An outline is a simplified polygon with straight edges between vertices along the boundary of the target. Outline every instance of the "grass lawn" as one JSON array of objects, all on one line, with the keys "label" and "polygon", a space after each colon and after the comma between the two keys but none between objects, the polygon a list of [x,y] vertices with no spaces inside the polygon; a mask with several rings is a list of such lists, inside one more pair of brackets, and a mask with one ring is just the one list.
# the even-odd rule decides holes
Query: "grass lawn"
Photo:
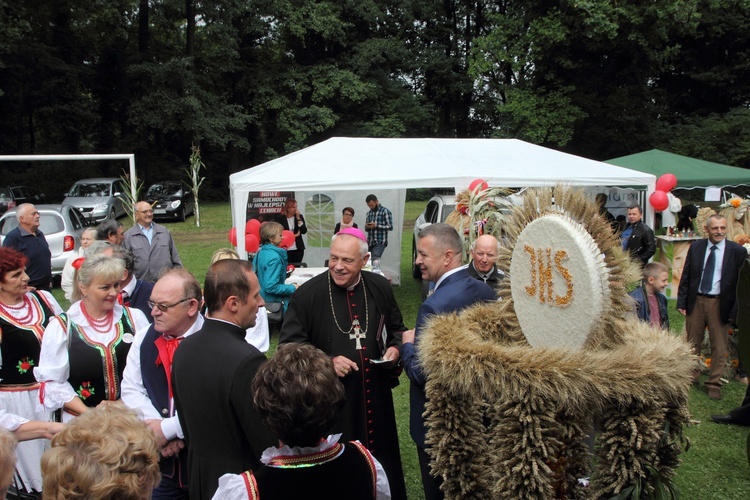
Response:
[{"label": "grass lawn", "polygon": [[[686,430],[692,447],[682,455],[683,463],[678,470],[676,482],[684,499],[730,499],[745,500],[750,498],[750,469],[746,452],[746,442],[750,428],[718,425],[710,421],[711,414],[728,412],[742,401],[745,387],[732,380],[724,389],[722,401],[712,401],[700,388],[692,388],[690,396],[690,407],[693,417],[698,423]],[[173,233],[183,263],[202,283],[211,255],[216,249],[228,246],[227,233],[232,221],[228,203],[201,204],[202,228],[195,228],[193,216],[185,223],[166,223],[167,228]],[[410,277],[411,239],[413,222],[424,206],[424,202],[406,202],[404,236],[402,243],[402,285],[393,288],[408,327],[413,327],[421,300],[419,284]],[[402,375],[401,383],[393,393],[407,490],[410,499],[422,499],[421,482],[415,448],[408,432],[409,398],[409,380]],[[672,331],[677,333],[683,328],[684,320],[675,310],[674,301],[669,302]],[[58,288],[54,293],[64,308],[67,304]],[[272,335],[272,350],[278,341],[278,332]],[[130,220],[122,219],[127,230]]]}]

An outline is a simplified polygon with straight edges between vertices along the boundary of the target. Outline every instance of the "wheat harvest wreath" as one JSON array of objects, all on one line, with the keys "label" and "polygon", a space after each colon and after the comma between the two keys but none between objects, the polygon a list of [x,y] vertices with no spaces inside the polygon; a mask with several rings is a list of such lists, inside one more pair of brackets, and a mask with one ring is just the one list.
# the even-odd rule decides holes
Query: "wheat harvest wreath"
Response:
[{"label": "wheat harvest wreath", "polygon": [[[691,371],[696,362],[686,343],[672,335],[635,320],[625,285],[639,280],[639,268],[632,263],[594,204],[579,190],[560,186],[526,191],[522,205],[514,207],[503,228],[507,238],[496,265],[513,279],[504,279],[498,291],[500,302],[477,305],[459,313],[432,317],[420,342],[420,357],[426,373],[428,441],[434,473],[443,476],[446,498],[488,498],[529,499],[670,497],[678,457],[686,443],[682,430],[690,422],[687,405]],[[593,429],[596,433],[595,455],[592,459],[586,440]],[[589,484],[578,479],[590,478]]]}]

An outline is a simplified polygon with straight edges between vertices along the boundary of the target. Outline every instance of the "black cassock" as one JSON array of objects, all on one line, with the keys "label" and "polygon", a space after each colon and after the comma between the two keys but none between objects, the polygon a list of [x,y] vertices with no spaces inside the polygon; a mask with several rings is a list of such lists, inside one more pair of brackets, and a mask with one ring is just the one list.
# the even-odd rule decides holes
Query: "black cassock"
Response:
[{"label": "black cassock", "polygon": [[[295,342],[308,342],[332,357],[342,355],[358,364],[359,369],[340,379],[345,387],[346,403],[331,433],[343,433],[342,441],[358,440],[367,447],[382,465],[388,476],[392,497],[398,500],[406,497],[391,388],[397,385],[400,368],[371,364],[369,359],[380,359],[388,347],[399,347],[401,334],[405,329],[401,313],[388,280],[379,275],[363,271],[361,281],[350,290],[340,288],[331,280],[328,272],[316,276],[300,287],[293,295],[281,329],[280,343]],[[351,326],[357,318],[366,337],[359,339],[362,349],[357,349],[357,339],[352,337],[356,330]]]}]

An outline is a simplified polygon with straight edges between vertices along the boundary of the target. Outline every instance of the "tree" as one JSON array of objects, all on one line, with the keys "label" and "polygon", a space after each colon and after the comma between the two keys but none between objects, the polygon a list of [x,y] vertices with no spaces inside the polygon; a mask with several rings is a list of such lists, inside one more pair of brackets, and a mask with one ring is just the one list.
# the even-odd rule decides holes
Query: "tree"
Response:
[{"label": "tree", "polygon": [[200,148],[193,145],[191,148],[191,153],[189,161],[189,166],[186,170],[194,196],[195,206],[195,219],[196,227],[200,227],[199,189],[206,177],[200,177],[200,170],[205,168],[200,156]]}]

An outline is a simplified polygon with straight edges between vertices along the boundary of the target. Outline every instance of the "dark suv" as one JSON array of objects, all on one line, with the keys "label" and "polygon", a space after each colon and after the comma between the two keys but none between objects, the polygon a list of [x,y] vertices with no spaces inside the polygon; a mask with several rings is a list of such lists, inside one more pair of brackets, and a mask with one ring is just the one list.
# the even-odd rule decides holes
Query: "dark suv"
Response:
[{"label": "dark suv", "polygon": [[45,195],[39,192],[34,188],[27,186],[10,186],[8,187],[0,187],[0,214],[2,214],[9,210],[14,208],[23,203],[30,203],[34,204],[43,203],[45,199]]}]

